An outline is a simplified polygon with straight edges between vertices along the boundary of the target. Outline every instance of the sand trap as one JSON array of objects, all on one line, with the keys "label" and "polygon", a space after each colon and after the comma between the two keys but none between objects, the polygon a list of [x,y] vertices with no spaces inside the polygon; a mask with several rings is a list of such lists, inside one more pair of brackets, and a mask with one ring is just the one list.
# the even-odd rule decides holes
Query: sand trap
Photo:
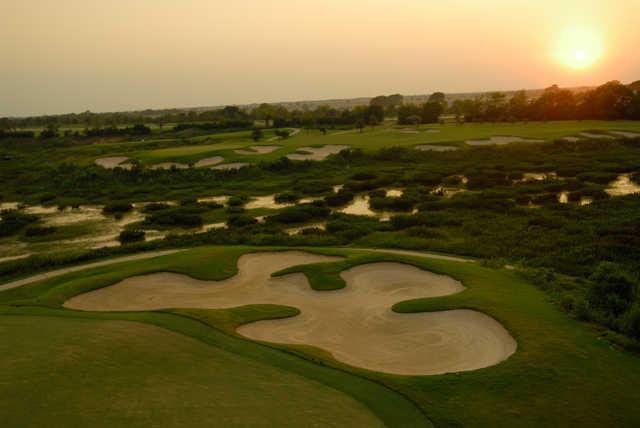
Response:
[{"label": "sand trap", "polygon": [[274,209],[278,209],[294,205],[290,203],[277,203],[275,200],[275,195],[268,195],[264,196],[260,196],[254,197],[244,205],[245,209],[256,209],[263,208]]},{"label": "sand trap", "polygon": [[597,139],[613,139],[616,138],[610,135],[593,133],[585,132],[583,132],[579,134],[579,135],[586,138]]},{"label": "sand trap", "polygon": [[215,166],[211,169],[222,170],[236,170],[252,165],[249,163],[238,162],[236,163],[229,163],[216,166]]},{"label": "sand trap", "polygon": [[635,132],[613,131],[609,131],[610,134],[615,134],[613,135],[621,136],[627,138],[635,138],[640,137],[640,133]]},{"label": "sand trap", "polygon": [[286,305],[300,308],[301,314],[295,317],[279,320],[260,321],[242,326],[238,330],[239,334],[253,339],[281,343],[310,345],[325,349],[342,362],[372,370],[405,375],[422,375],[473,370],[497,364],[516,352],[516,342],[504,328],[491,317],[472,310],[456,310],[430,313],[400,314],[389,310],[394,303],[409,299],[450,295],[464,290],[462,284],[450,278],[398,263],[377,263],[358,266],[341,273],[348,286],[342,290],[318,292],[311,289],[304,274],[293,274],[277,278],[270,278],[270,272],[292,265],[337,260],[335,257],[320,256],[296,251],[278,253],[256,253],[244,255],[238,261],[239,274],[225,281],[200,281],[180,274],[160,273],[128,278],[114,285],[74,297],[66,302],[65,306],[73,309],[107,311],[129,311],[171,308],[230,308],[253,303]]},{"label": "sand trap", "polygon": [[387,189],[385,195],[387,197],[401,197],[403,194],[403,189]]},{"label": "sand trap", "polygon": [[605,192],[611,196],[623,196],[633,194],[640,193],[640,185],[631,180],[631,174],[621,174],[615,181],[611,182]]},{"label": "sand trap", "polygon": [[432,151],[441,152],[454,151],[459,149],[459,148],[455,146],[439,145],[417,145],[419,146],[415,146],[415,149],[422,151]]},{"label": "sand trap", "polygon": [[206,167],[216,165],[224,161],[224,158],[220,156],[212,156],[214,157],[210,157],[202,159],[195,163],[195,167]]},{"label": "sand trap", "polygon": [[0,211],[5,210],[15,210],[19,208],[20,204],[19,202],[1,202],[0,205]]},{"label": "sand trap", "polygon": [[97,165],[107,169],[113,169],[119,167],[125,169],[131,169],[133,165],[131,164],[125,164],[130,159],[127,157],[105,157],[94,160]]},{"label": "sand trap", "polygon": [[151,166],[152,169],[157,170],[159,169],[170,170],[174,168],[179,169],[188,169],[189,165],[181,163],[171,162],[166,162],[157,164]]},{"label": "sand trap", "polygon": [[254,155],[259,154],[259,155],[272,153],[282,147],[277,145],[255,145],[250,147],[247,149],[240,149],[234,150],[235,153],[243,155]]},{"label": "sand trap", "polygon": [[369,199],[370,199],[368,195],[357,195],[348,205],[343,208],[339,209],[339,212],[346,214],[354,215],[369,216],[373,216],[371,217],[378,215],[370,208]]},{"label": "sand trap", "polygon": [[568,136],[563,138],[562,139],[569,142],[577,142],[582,140],[581,138],[577,137]]},{"label": "sand trap", "polygon": [[329,155],[336,154],[343,150],[348,148],[348,146],[342,145],[327,145],[320,147],[302,147],[298,149],[296,153],[290,154],[286,157],[292,160],[307,160],[320,161],[326,159]]},{"label": "sand trap", "polygon": [[593,203],[593,199],[588,197],[581,197],[579,204],[581,206],[585,206],[589,205]]},{"label": "sand trap", "polygon": [[487,140],[467,140],[466,144],[474,146],[500,145],[504,145],[516,142],[539,143],[545,140],[527,139],[523,138],[514,136],[493,136]]}]

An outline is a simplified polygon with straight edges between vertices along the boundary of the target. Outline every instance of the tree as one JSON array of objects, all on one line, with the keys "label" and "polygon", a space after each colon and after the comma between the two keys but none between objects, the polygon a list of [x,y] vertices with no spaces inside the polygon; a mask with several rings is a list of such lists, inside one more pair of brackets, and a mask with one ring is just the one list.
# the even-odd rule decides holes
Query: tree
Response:
[{"label": "tree", "polygon": [[528,99],[525,90],[520,90],[515,93],[509,101],[509,108],[510,116],[517,120],[523,120],[527,117],[528,111]]},{"label": "tree", "polygon": [[429,96],[428,101],[430,103],[437,103],[441,104],[446,110],[447,105],[446,98],[445,94],[441,92],[435,92]]},{"label": "tree", "polygon": [[421,113],[422,123],[437,123],[441,114],[445,111],[443,105],[437,102],[428,102],[423,104]]},{"label": "tree", "polygon": [[252,139],[256,142],[262,139],[263,135],[262,130],[258,128],[254,128],[252,132]]}]

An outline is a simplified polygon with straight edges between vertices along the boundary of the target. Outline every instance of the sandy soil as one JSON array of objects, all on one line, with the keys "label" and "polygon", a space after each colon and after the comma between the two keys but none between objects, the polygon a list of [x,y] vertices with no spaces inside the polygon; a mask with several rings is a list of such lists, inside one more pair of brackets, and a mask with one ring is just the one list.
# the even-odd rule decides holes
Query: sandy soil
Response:
[{"label": "sandy soil", "polygon": [[509,357],[516,349],[516,342],[502,326],[489,316],[470,310],[459,310],[413,314],[397,314],[390,309],[394,303],[409,299],[450,295],[464,290],[462,284],[450,278],[398,263],[375,263],[355,267],[341,273],[348,286],[341,290],[320,292],[312,290],[304,274],[293,274],[277,278],[270,278],[271,272],[293,265],[337,260],[335,257],[319,256],[297,251],[277,253],[256,253],[244,255],[238,261],[239,274],[225,281],[200,281],[180,274],[160,273],[128,278],[114,285],[74,297],[64,304],[69,308],[85,310],[114,311],[149,310],[167,308],[227,308],[250,304],[274,304],[298,307],[302,312],[298,316],[281,320],[261,321],[241,326],[237,333],[253,339],[281,343],[312,345],[329,351],[337,359],[348,364],[382,372],[410,375],[421,375],[473,370],[495,364]]},{"label": "sandy soil", "polygon": [[169,162],[165,162],[157,164],[151,166],[152,169],[162,169],[169,170],[175,167],[177,169],[188,169],[189,165],[183,163]]},{"label": "sandy soil", "polygon": [[162,251],[150,252],[121,257],[80,265],[70,267],[56,270],[36,275],[30,277],[0,285],[0,291],[16,288],[28,284],[66,274],[92,268],[110,265],[118,263],[153,258],[176,253],[184,250],[168,250]]},{"label": "sandy soil", "polygon": [[225,205],[227,204],[230,197],[231,196],[223,195],[223,196],[203,197],[197,199],[198,204],[199,203],[206,203],[213,202]]},{"label": "sandy soil", "polygon": [[354,199],[348,205],[342,208],[337,211],[347,214],[354,215],[369,216],[374,217],[378,214],[370,208],[369,202],[369,198],[370,199],[368,195],[356,195]]},{"label": "sandy soil", "polygon": [[610,183],[608,188],[604,191],[611,196],[623,196],[638,193],[640,193],[640,185],[631,180],[631,174],[622,174],[614,181]]},{"label": "sandy soil", "polygon": [[119,167],[125,169],[131,169],[133,165],[124,163],[130,159],[127,157],[106,157],[100,158],[95,160],[95,163],[100,166],[107,169],[113,169]]},{"label": "sandy soil", "polygon": [[215,166],[211,169],[226,170],[231,170],[240,169],[244,167],[246,167],[250,165],[250,163],[237,162],[235,163],[229,163]]},{"label": "sandy soil", "polygon": [[21,203],[15,202],[0,202],[0,211],[5,210],[14,210],[19,208],[20,204]]},{"label": "sandy soil", "polygon": [[289,154],[287,157],[292,160],[307,160],[320,161],[326,159],[329,155],[336,154],[345,149],[349,146],[341,145],[326,145],[321,147],[304,147],[298,148],[296,153]]},{"label": "sandy soil", "polygon": [[558,194],[558,202],[562,204],[567,204],[569,201],[569,192],[567,191],[563,191]]},{"label": "sandy soil", "polygon": [[269,154],[282,147],[277,145],[255,145],[250,147],[247,149],[240,149],[234,150],[235,153],[244,155]]},{"label": "sandy soil", "polygon": [[542,142],[545,140],[527,139],[523,138],[514,136],[493,136],[487,140],[467,140],[466,144],[474,146],[499,145],[504,145],[516,142],[522,142],[537,143]]},{"label": "sandy soil", "polygon": [[261,208],[278,209],[294,205],[289,203],[277,203],[275,200],[275,195],[268,195],[262,196],[252,197],[251,200],[246,203],[244,207],[246,209],[257,209]]},{"label": "sandy soil", "polygon": [[385,195],[387,197],[401,197],[403,194],[403,189],[387,189]]},{"label": "sandy soil", "polygon": [[305,230],[308,229],[315,229],[326,230],[326,222],[320,222],[316,223],[308,224],[302,226],[294,227],[285,229],[285,233],[289,235],[296,235],[301,233]]},{"label": "sandy soil", "polygon": [[453,151],[458,150],[458,147],[453,146],[439,145],[417,145],[419,146],[415,146],[415,149],[422,151],[431,151],[442,152]]},{"label": "sandy soil", "polygon": [[195,167],[206,167],[216,165],[224,161],[224,158],[220,156],[215,156],[211,157],[208,157],[200,160],[195,163]]}]

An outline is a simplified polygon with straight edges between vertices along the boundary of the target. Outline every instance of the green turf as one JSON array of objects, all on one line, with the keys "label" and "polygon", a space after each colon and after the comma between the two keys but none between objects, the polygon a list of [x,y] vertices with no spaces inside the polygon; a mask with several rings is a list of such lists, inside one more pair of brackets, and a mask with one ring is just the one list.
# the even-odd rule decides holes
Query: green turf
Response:
[{"label": "green turf", "polygon": [[0,330],[4,339],[0,342],[0,412],[4,427],[51,427],[90,426],[94,427],[205,426],[245,427],[304,426],[311,422],[320,426],[384,426],[371,411],[350,396],[311,379],[257,360],[239,355],[185,336],[152,325],[122,321],[99,320],[36,316],[2,316],[0,320]]}]

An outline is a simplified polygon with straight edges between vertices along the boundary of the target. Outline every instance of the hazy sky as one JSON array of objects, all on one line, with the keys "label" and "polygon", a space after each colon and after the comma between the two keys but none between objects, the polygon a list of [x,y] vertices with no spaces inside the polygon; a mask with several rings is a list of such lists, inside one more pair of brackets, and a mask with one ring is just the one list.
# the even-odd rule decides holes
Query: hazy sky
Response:
[{"label": "hazy sky", "polygon": [[[258,0],[0,0],[0,116],[91,111],[106,111],[365,96],[390,93],[419,94],[438,90],[453,92],[544,87],[553,83],[569,86],[595,84],[614,79],[626,82],[640,79],[640,0]],[[594,66],[578,70],[567,66],[553,56],[561,33],[569,28],[581,28],[596,34],[602,43],[602,55]]]}]

